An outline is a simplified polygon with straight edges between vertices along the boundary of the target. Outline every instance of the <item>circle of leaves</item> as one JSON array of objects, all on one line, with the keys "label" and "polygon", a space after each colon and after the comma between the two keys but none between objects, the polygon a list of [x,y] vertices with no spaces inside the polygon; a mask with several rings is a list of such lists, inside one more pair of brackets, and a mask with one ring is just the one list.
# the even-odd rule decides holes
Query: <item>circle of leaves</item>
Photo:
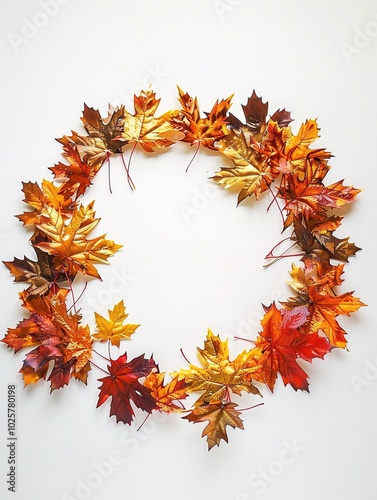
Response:
[{"label": "circle of leaves", "polygon": [[[207,438],[208,450],[227,438],[227,426],[243,429],[242,411],[232,399],[232,394],[248,393],[261,396],[258,386],[266,384],[272,392],[278,375],[295,390],[309,391],[308,375],[297,361],[322,358],[334,348],[346,348],[346,333],[336,319],[338,315],[348,315],[365,305],[350,292],[337,294],[336,289],[341,285],[344,263],[360,249],[346,238],[337,238],[333,233],[341,224],[342,216],[328,213],[352,202],[360,191],[339,181],[326,186],[323,181],[328,171],[331,154],[324,149],[310,149],[319,132],[316,120],[307,120],[294,136],[290,126],[292,120],[289,111],[279,109],[267,119],[268,104],[253,92],[243,107],[245,124],[229,112],[232,96],[216,102],[210,112],[201,115],[197,99],[178,88],[180,108],[155,117],[159,101],[152,90],[143,91],[134,98],[134,115],[123,107],[110,108],[107,118],[101,117],[99,111],[84,105],[82,120],[87,135],[77,133],[57,139],[63,146],[63,155],[68,164],[60,162],[50,168],[57,182],[23,183],[24,201],[33,208],[16,217],[25,225],[35,229],[30,240],[36,254],[36,261],[26,258],[5,262],[16,282],[28,282],[30,287],[20,293],[22,305],[30,314],[14,328],[10,328],[2,341],[17,352],[23,348],[34,347],[26,356],[20,371],[26,386],[42,379],[50,381],[51,391],[63,387],[73,378],[86,384],[91,365],[103,370],[97,408],[111,398],[110,415],[129,425],[133,420],[135,407],[147,412],[185,413],[184,418],[191,422],[208,422],[201,435]],[[228,157],[234,164],[223,167],[211,178],[222,187],[239,189],[238,204],[253,195],[257,200],[263,192],[269,191],[282,216],[283,230],[292,229],[292,234],[274,247],[266,257],[272,263],[297,246],[303,267],[292,264],[290,286],[295,294],[278,307],[275,303],[265,306],[259,335],[251,347],[230,360],[227,340],[223,341],[209,330],[203,348],[197,348],[202,364],[168,374],[160,371],[154,359],[141,355],[128,361],[127,352],[112,360],[110,345],[120,347],[121,340],[130,339],[139,325],[126,323],[127,314],[123,301],[115,305],[107,319],[95,312],[96,332],[91,334],[89,326],[82,326],[72,281],[79,275],[101,278],[95,265],[106,262],[121,246],[101,236],[89,240],[88,235],[98,223],[92,203],[84,207],[79,201],[104,163],[110,165],[111,155],[120,154],[131,190],[135,187],[130,174],[131,159],[137,145],[150,152],[171,146],[176,140],[197,146],[187,170],[201,147],[212,149]],[[108,342],[107,368],[102,368],[93,361],[94,347],[95,342]],[[191,392],[200,394],[189,409],[185,409],[183,402]],[[290,241],[290,247],[278,256],[275,252],[283,241]],[[132,148],[127,164],[123,157],[124,148],[131,144]],[[271,185],[278,180],[279,184],[274,193]],[[70,308],[67,304],[68,295],[73,300]]]}]

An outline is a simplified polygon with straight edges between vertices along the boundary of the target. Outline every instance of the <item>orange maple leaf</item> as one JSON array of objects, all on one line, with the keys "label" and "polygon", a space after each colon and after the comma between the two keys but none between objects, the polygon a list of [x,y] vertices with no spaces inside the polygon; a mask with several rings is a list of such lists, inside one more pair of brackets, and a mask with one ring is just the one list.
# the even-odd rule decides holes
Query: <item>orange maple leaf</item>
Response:
[{"label": "orange maple leaf", "polygon": [[187,93],[183,92],[181,88],[177,86],[179,94],[179,101],[182,107],[178,116],[172,118],[172,123],[177,130],[181,131],[184,135],[181,141],[192,145],[197,143],[197,148],[193,157],[185,171],[187,171],[201,146],[209,149],[216,150],[217,148],[215,144],[218,140],[230,133],[227,127],[227,114],[231,104],[232,95],[226,99],[221,101],[217,100],[209,113],[205,113],[205,117],[201,117],[198,101],[197,97],[193,98]]}]

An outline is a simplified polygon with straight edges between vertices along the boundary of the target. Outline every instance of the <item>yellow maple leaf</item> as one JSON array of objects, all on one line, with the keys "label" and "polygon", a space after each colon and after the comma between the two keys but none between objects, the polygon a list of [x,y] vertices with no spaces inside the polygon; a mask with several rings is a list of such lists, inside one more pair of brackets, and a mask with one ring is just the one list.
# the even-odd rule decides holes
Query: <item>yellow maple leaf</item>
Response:
[{"label": "yellow maple leaf", "polygon": [[108,310],[109,319],[107,319],[95,312],[95,317],[97,329],[97,333],[93,334],[94,338],[103,342],[110,340],[111,344],[119,347],[121,339],[130,339],[131,336],[140,325],[136,324],[123,324],[128,316],[128,314],[124,311],[126,310],[122,299],[119,303],[114,306],[113,310]]}]

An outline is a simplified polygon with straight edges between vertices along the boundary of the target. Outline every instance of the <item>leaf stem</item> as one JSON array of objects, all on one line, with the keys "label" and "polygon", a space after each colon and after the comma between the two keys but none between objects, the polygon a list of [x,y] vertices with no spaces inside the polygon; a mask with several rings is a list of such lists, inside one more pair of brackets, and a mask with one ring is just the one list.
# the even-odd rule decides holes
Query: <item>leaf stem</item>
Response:
[{"label": "leaf stem", "polygon": [[262,403],[257,404],[246,408],[239,409],[237,410],[241,412],[256,408],[257,407],[264,405],[263,401]]},{"label": "leaf stem", "polygon": [[182,355],[186,362],[190,365],[191,365],[191,363],[185,355],[182,348],[180,348],[181,355]]},{"label": "leaf stem", "polygon": [[107,358],[100,353],[94,349],[93,348],[93,352],[108,362],[112,362],[111,361],[109,358]]},{"label": "leaf stem", "polygon": [[137,431],[139,431],[141,428],[145,423],[149,417],[150,417],[151,413],[148,413],[146,417],[145,417],[143,421],[140,425],[136,430]]},{"label": "leaf stem", "polygon": [[111,179],[110,161],[110,156],[108,153],[107,157],[107,161],[108,175],[108,185],[110,193],[111,194],[112,194]]},{"label": "leaf stem", "polygon": [[194,154],[187,167],[186,168],[185,172],[188,172],[189,167],[190,167],[194,160],[197,155],[200,148],[201,143],[202,142],[198,141],[196,150]]},{"label": "leaf stem", "polygon": [[127,174],[127,180],[129,185],[131,189],[132,190],[136,189],[136,187],[130,176],[130,168],[131,160],[132,158],[137,145],[137,143],[136,141],[133,145],[131,152],[129,157],[128,164],[126,164],[124,158],[122,150],[121,152],[121,156],[123,164]]},{"label": "leaf stem", "polygon": [[90,359],[90,363],[95,367],[101,371],[107,374],[108,375],[110,375],[110,373],[92,361]]}]

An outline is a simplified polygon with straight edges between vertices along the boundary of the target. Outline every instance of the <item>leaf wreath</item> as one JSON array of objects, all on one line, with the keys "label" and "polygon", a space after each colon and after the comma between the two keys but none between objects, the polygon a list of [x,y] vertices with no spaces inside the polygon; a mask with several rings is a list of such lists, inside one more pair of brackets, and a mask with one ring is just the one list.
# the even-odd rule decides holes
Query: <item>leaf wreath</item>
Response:
[{"label": "leaf wreath", "polygon": [[[41,184],[29,182],[23,183],[24,200],[32,209],[17,216],[23,224],[34,229],[30,241],[36,255],[35,260],[26,257],[4,262],[16,281],[28,283],[28,287],[20,293],[21,302],[29,315],[8,331],[2,341],[16,352],[29,348],[20,371],[26,386],[47,379],[52,391],[69,384],[72,377],[86,384],[90,370],[94,367],[103,370],[97,407],[110,400],[110,416],[131,425],[137,407],[149,415],[153,411],[184,414],[183,418],[194,423],[207,422],[202,434],[207,439],[208,449],[228,440],[227,427],[243,429],[242,411],[231,396],[247,393],[260,398],[264,383],[272,392],[278,378],[295,390],[309,391],[308,376],[300,360],[308,362],[323,357],[333,349],[347,347],[346,332],[338,322],[338,316],[349,315],[365,305],[350,292],[338,294],[345,263],[360,249],[348,239],[333,235],[341,225],[342,217],[331,212],[354,201],[360,190],[339,181],[328,185],[323,182],[329,169],[330,152],[310,147],[320,133],[316,121],[306,120],[295,135],[291,128],[291,114],[284,109],[278,110],[268,117],[268,104],[253,92],[243,107],[244,122],[229,113],[231,98],[215,102],[211,111],[201,116],[198,101],[178,87],[178,98],[181,108],[155,117],[160,101],[150,89],[134,97],[134,114],[123,107],[110,108],[106,118],[85,104],[82,119],[86,134],[74,132],[57,140],[62,144],[65,163],[60,162],[51,168],[55,181],[43,180]],[[260,331],[251,348],[243,351],[231,360],[227,342],[208,330],[203,348],[197,348],[201,364],[169,373],[161,372],[154,359],[143,354],[129,360],[126,351],[114,360],[110,355],[110,345],[120,347],[121,342],[130,339],[140,325],[125,322],[128,316],[123,300],[109,310],[107,319],[95,312],[95,330],[84,324],[76,304],[73,281],[78,275],[101,279],[96,265],[106,263],[121,246],[103,236],[89,237],[100,220],[95,217],[94,202],[84,207],[80,201],[99,170],[114,155],[121,154],[131,189],[130,161],[137,144],[147,152],[169,147],[178,140],[197,147],[193,160],[200,146],[217,151],[233,164],[221,167],[211,178],[221,186],[238,190],[238,204],[253,196],[257,199],[265,192],[270,192],[281,213],[283,230],[292,232],[286,239],[300,250],[301,265],[292,264],[290,286],[294,295],[281,303],[265,305]],[[95,342],[106,342],[109,346],[109,357],[106,368],[97,366]],[[183,401],[192,393],[198,396],[189,409],[184,406]],[[283,256],[273,254],[279,243],[265,256],[271,263]],[[127,164],[122,157],[128,145],[132,147]],[[68,297],[74,305],[67,308]]]}]

